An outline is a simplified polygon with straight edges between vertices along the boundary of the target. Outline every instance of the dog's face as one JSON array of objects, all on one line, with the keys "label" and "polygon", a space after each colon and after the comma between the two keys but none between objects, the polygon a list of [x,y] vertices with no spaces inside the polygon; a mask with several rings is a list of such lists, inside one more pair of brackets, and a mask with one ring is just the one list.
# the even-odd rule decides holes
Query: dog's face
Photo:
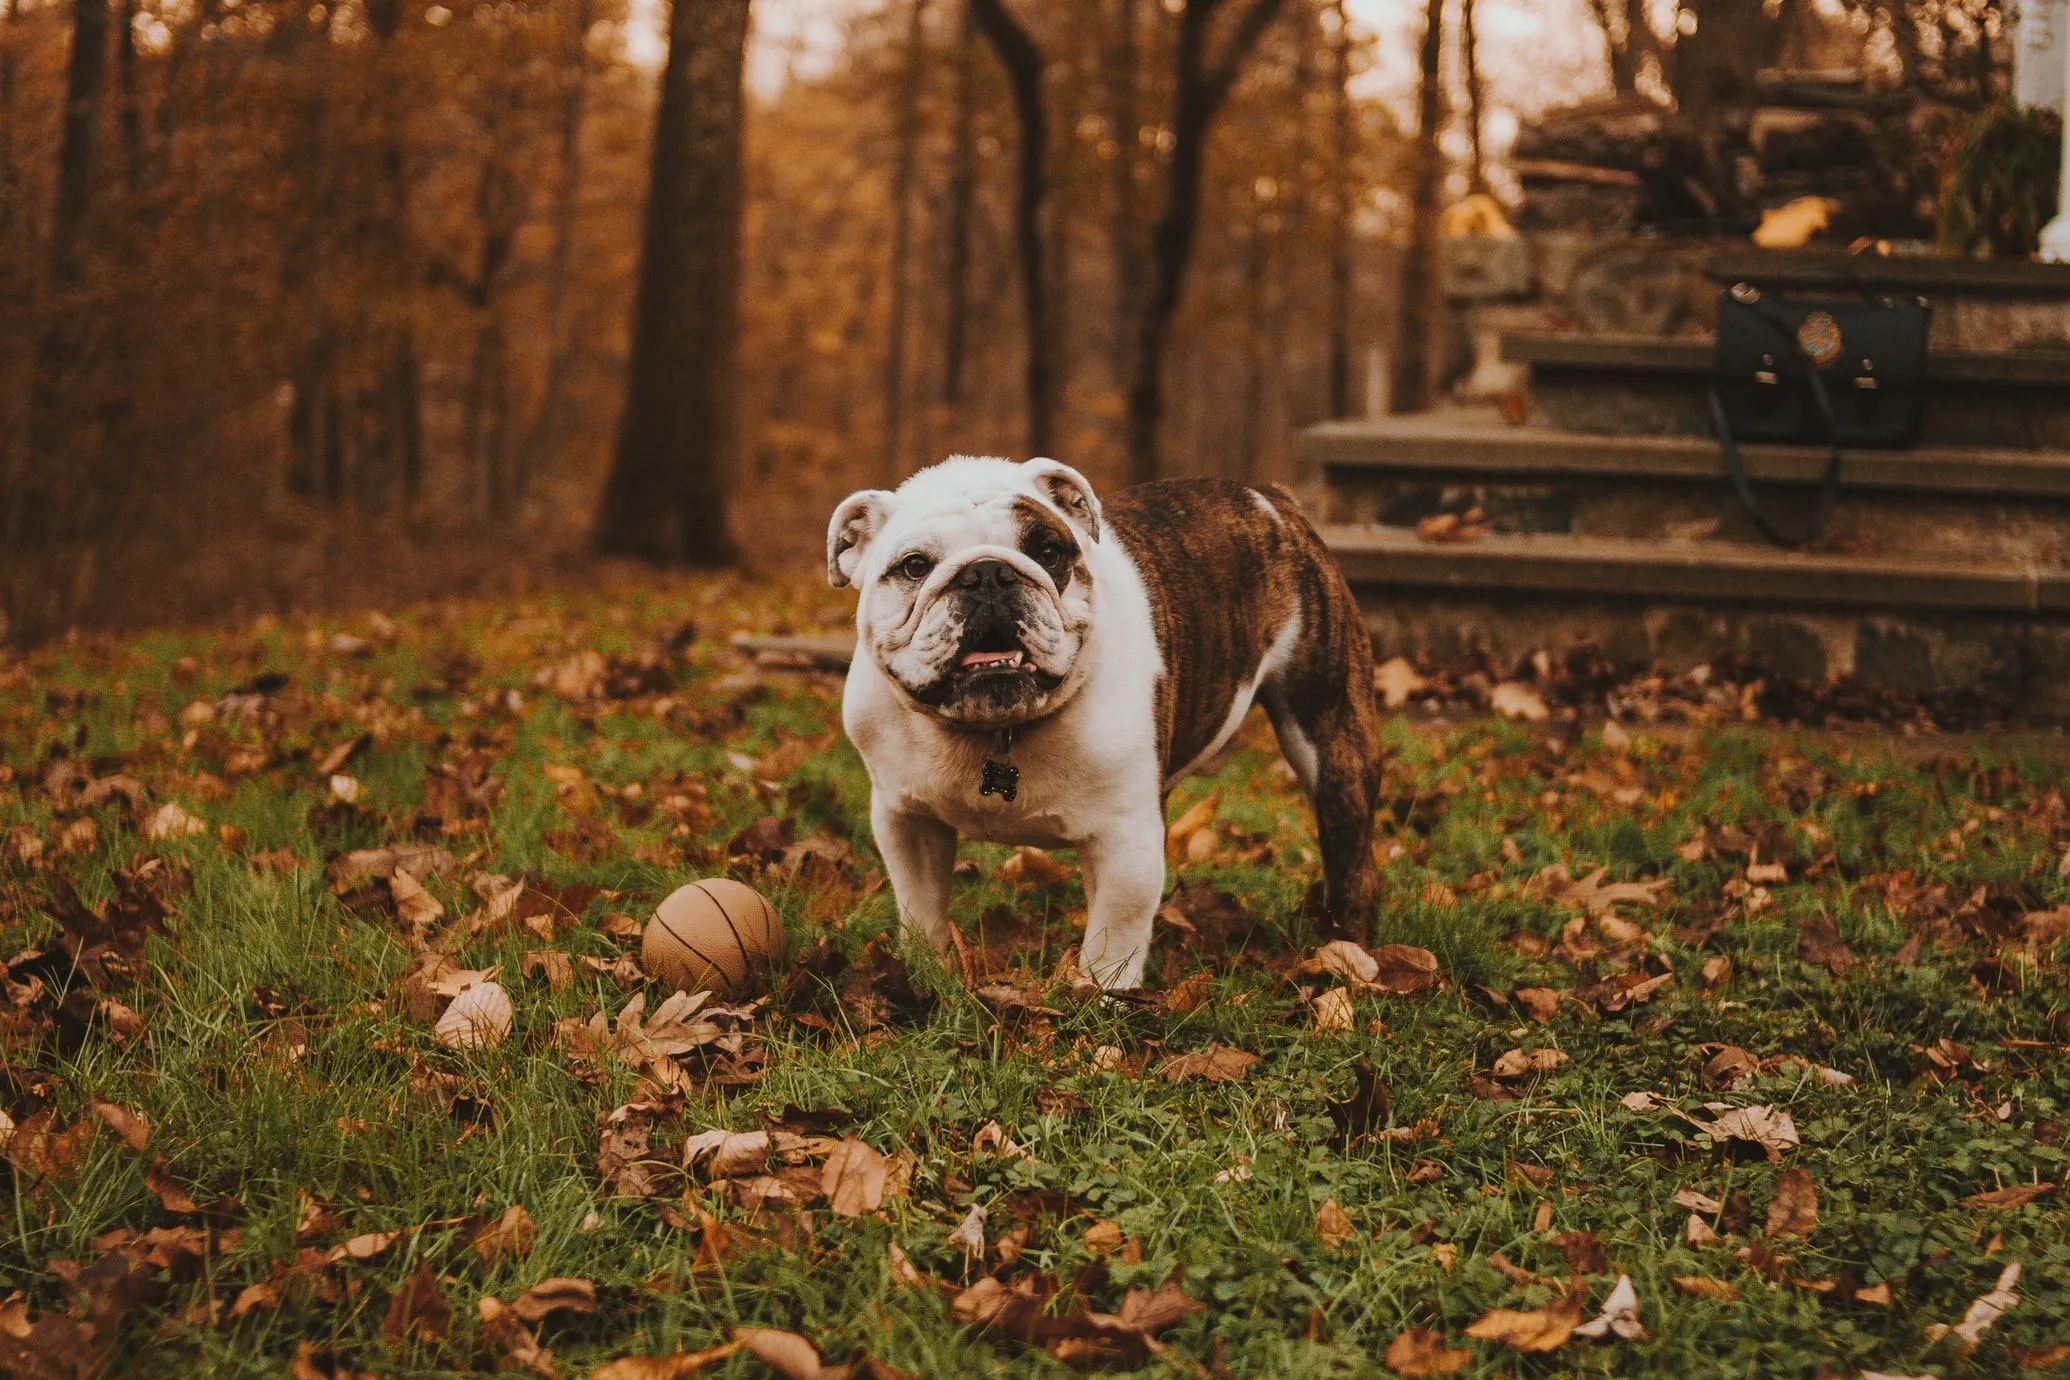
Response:
[{"label": "dog's face", "polygon": [[1079,661],[1093,619],[1092,575],[1087,553],[1102,537],[1098,502],[1083,475],[1052,460],[1010,461],[957,457],[911,477],[897,492],[866,490],[844,501],[829,524],[828,575],[834,587],[858,586],[860,640],[881,670],[921,710],[975,728],[1004,728],[1038,719],[1060,707],[1077,688]]}]

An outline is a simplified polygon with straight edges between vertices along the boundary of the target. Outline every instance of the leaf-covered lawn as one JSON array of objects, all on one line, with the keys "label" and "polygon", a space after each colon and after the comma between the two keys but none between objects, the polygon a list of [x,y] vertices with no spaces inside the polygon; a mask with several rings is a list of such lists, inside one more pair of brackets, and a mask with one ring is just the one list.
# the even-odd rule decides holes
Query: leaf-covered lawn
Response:
[{"label": "leaf-covered lawn", "polygon": [[[1744,724],[1604,723],[1560,708],[1535,723],[1413,709],[1389,719],[1388,804],[1375,837],[1389,897],[1369,950],[1317,932],[1303,907],[1318,873],[1307,810],[1262,728],[1173,798],[1173,887],[1144,1000],[1089,997],[1069,960],[1083,899],[1070,859],[968,845],[956,903],[967,952],[946,966],[901,944],[867,834],[866,778],[838,731],[835,676],[754,665],[728,633],[838,627],[844,606],[801,587],[695,581],[624,594],[73,644],[0,669],[0,1050],[8,1188],[0,1271],[0,1373],[37,1376],[530,1373],[630,1377],[824,1372],[942,1376],[1141,1366],[1156,1374],[2008,1375],[2070,1357],[2070,1213],[2065,1213],[2070,831],[2059,751],[1945,737],[1925,743]],[[677,1001],[638,972],[638,926],[677,884],[724,871],[758,886],[785,916],[792,950],[768,1000]],[[490,982],[511,998],[510,1035],[439,1016]]]}]

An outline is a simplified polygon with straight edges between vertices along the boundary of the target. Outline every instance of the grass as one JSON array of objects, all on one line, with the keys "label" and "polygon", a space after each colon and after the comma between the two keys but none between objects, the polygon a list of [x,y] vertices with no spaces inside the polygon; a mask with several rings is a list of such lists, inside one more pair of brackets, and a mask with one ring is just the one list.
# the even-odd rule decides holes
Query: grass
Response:
[{"label": "grass", "polygon": [[[1395,717],[1379,848],[1388,892],[1375,940],[1430,949],[1442,980],[1431,991],[1355,993],[1350,1031],[1320,1032],[1309,997],[1331,981],[1295,968],[1321,941],[1301,906],[1316,869],[1307,810],[1256,723],[1211,778],[1179,786],[1172,815],[1219,789],[1218,838],[1174,874],[1233,899],[1242,948],[1161,932],[1156,988],[1208,974],[1204,1001],[1103,1004],[1052,980],[1083,913],[1076,876],[1048,886],[998,875],[1008,850],[968,845],[954,910],[968,931],[998,906],[1041,927],[978,956],[1027,999],[980,998],[908,946],[916,1002],[888,1009],[857,986],[898,991],[893,902],[874,871],[862,764],[837,734],[838,683],[826,674],[757,669],[725,646],[729,629],[835,625],[842,605],[798,588],[697,580],[642,593],[72,643],[0,672],[0,948],[10,972],[0,1044],[9,1117],[0,1342],[21,1374],[247,1375],[316,1374],[450,1375],[492,1369],[507,1349],[476,1311],[557,1276],[593,1282],[597,1311],[555,1314],[534,1329],[564,1375],[623,1356],[717,1347],[741,1324],[796,1330],[831,1360],[863,1357],[913,1375],[1051,1374],[1062,1367],[1040,1342],[958,1321],[956,1297],[983,1272],[1053,1288],[1052,1319],[1174,1281],[1203,1307],[1159,1330],[1149,1374],[1371,1375],[1406,1328],[1440,1333],[1471,1375],[2005,1375],[2063,1365],[2070,1304],[2070,1220],[2059,1192],[1996,1208],[1975,1194],[2066,1178],[2065,808],[2060,755],[1983,739],[1914,744],[1761,725],[1648,729]],[[742,1062],[691,1054],[674,1079],[574,1050],[558,1027],[625,1004],[611,914],[641,918],[676,884],[729,869],[765,890],[811,963],[747,1024]],[[662,1157],[695,1131],[828,1123],[910,1166],[910,1186],[853,1219],[815,1203],[744,1208],[739,1190],[664,1175],[665,1197],[616,1196],[597,1164],[608,1116],[634,1102]],[[378,886],[338,896],[322,868],[344,850],[416,841],[448,848],[455,864],[428,883],[450,918],[474,911],[476,874],[522,877],[553,914],[446,935],[461,967],[498,969],[517,1007],[512,1038],[492,1049],[443,1048],[402,981],[420,947]],[[1490,1309],[1549,1310],[1578,1288],[1592,1317],[1619,1274],[1631,1277],[1646,1335],[1524,1352],[1466,1331]],[[1786,1110],[1802,1145],[1778,1154],[1697,1134],[1708,1103]],[[729,855],[727,843],[764,815],[853,853],[797,867]],[[2021,1301],[1966,1351],[1950,1325],[2016,1261]],[[1159,1061],[1217,1044],[1260,1056],[1238,1081],[1163,1078]],[[1666,884],[1601,918],[1548,868]],[[114,961],[65,945],[63,879],[118,932]],[[86,805],[49,784],[54,762],[135,778],[145,794]],[[1809,1174],[1819,1213],[1808,1234],[1767,1235],[1769,1204],[1793,1171]],[[469,1241],[514,1203],[538,1226],[529,1252],[485,1261]],[[157,857],[170,915],[148,929],[118,874]],[[314,764],[359,734],[357,804],[337,804]],[[412,1335],[396,1296],[423,1274],[451,1316]],[[973,1269],[950,1237],[972,1206],[986,1207],[993,1250]],[[141,1152],[90,1111],[95,1098],[141,1113],[151,1130]],[[204,830],[145,842],[139,826],[171,801]],[[1715,1242],[1690,1244],[1687,1189],[1719,1201]],[[570,954],[575,979],[559,992],[523,964],[542,948]],[[1389,1094],[1373,1126],[1345,1125],[1362,1074]],[[1493,1077],[1509,1049],[1560,1051],[1551,1071]],[[324,1257],[356,1234],[408,1232],[368,1259]],[[1317,1234],[1326,1201],[1349,1217],[1347,1240]],[[1564,993],[1541,1023],[1516,990]],[[1690,1294],[1676,1278],[1718,1280],[1735,1299]],[[767,1373],[738,1353],[708,1374]],[[1025,1155],[980,1144],[993,1121]],[[1747,880],[1780,856],[1787,881]],[[1620,987],[1672,973],[1637,1001]],[[923,1278],[901,1282],[894,1244]]]}]

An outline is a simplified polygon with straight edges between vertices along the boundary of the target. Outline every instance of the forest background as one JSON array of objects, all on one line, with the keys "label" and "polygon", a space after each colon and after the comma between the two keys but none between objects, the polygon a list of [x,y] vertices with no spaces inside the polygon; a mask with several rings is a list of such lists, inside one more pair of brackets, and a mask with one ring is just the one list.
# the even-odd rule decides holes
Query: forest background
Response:
[{"label": "forest background", "polygon": [[[2003,15],[1983,0],[1020,0],[595,0],[0,0],[0,617],[17,643],[79,625],[177,622],[593,577],[597,552],[777,565],[814,560],[837,497],[956,451],[1059,454],[1107,485],[1164,473],[1285,479],[1297,427],[1376,406],[1403,313],[1436,277],[1428,239],[1435,208],[1479,188],[1515,201],[1504,158],[1522,119],[1594,95],[1673,105],[1723,66],[1850,59],[1957,108],[1980,108],[2002,87]],[[704,481],[657,536],[652,486],[624,482],[629,459],[654,482]],[[642,264],[658,244],[703,263],[704,299]],[[701,139],[740,148],[736,178],[697,183]],[[628,367],[640,321],[653,332],[643,365]]]}]

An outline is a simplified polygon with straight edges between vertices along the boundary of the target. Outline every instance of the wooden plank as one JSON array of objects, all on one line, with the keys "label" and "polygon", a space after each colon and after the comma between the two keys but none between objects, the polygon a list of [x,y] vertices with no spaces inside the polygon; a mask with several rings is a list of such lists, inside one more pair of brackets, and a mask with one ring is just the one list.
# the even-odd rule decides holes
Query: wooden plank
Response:
[{"label": "wooden plank", "polygon": [[1654,602],[1681,601],[1805,608],[1967,611],[2025,615],[2042,610],[2038,572],[2026,568],[1907,563],[1878,558],[1786,552],[1718,542],[1504,535],[1458,544],[1423,543],[1410,531],[1375,527],[1330,526],[1321,533],[1353,585],[1516,594],[1586,596]]},{"label": "wooden plank", "polygon": [[[1560,332],[1518,332],[1503,336],[1503,359],[1541,369],[1579,370],[1709,375],[1714,342],[1708,337],[1654,337],[1637,335]],[[2070,387],[2070,349],[2029,349],[1986,351],[1945,349],[1929,353],[1927,378],[1934,383]]]},{"label": "wooden plank", "polygon": [[1916,291],[1931,295],[2020,297],[2055,299],[2070,297],[2070,266],[2004,259],[1982,260],[1916,255],[1851,255],[1839,250],[1761,250],[1750,246],[1729,248],[1713,255],[1704,270],[1711,279],[1722,284],[1745,281],[1761,285],[1846,288],[1852,283],[1884,291]]},{"label": "wooden plank", "polygon": [[[1642,478],[1666,481],[1724,483],[1728,477],[1716,443],[1709,437],[1592,435],[1532,426],[1512,427],[1471,414],[1439,413],[1371,421],[1327,423],[1304,430],[1297,438],[1297,455],[1328,473],[1382,472],[1400,475],[1514,477],[1521,480]],[[1920,447],[1907,450],[1845,450],[1841,478],[1844,487],[1938,494],[2070,499],[2070,453],[2003,449]],[[1742,449],[1750,476],[1767,483],[1814,484],[1822,477],[1826,457],[1822,447],[1747,444]]]}]

